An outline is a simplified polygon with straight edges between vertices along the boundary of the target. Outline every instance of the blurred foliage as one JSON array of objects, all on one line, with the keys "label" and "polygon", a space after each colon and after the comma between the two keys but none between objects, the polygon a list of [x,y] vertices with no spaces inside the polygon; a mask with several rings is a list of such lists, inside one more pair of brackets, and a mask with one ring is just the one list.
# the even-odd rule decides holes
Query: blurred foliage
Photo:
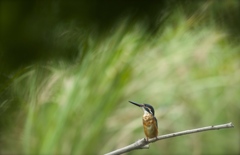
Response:
[{"label": "blurred foliage", "polygon": [[164,134],[193,128],[230,122],[235,125],[235,129],[230,129],[196,134],[165,140],[152,144],[149,150],[136,150],[128,154],[240,154],[239,146],[240,106],[238,99],[240,93],[239,46],[236,42],[239,34],[238,12],[240,3],[236,1],[209,1],[189,2],[188,0],[144,3],[125,2],[119,1],[115,3],[107,1],[100,2],[94,1],[65,2],[60,0],[55,2],[39,1],[26,2],[6,1],[1,2],[1,36],[0,52],[1,60],[0,123],[0,154],[102,154],[127,145],[144,136],[141,121],[142,111],[128,103],[128,99],[141,103],[150,103],[155,107],[156,115],[159,121],[159,133]]},{"label": "blurred foliage", "polygon": [[223,1],[217,2],[209,0],[203,1],[176,0],[156,1],[138,1],[136,0],[129,2],[119,0],[113,1],[109,0],[103,1],[94,0],[90,1],[83,0],[79,1],[72,0],[66,1],[61,0],[49,1],[41,1],[37,0],[27,1],[1,0],[0,5],[0,35],[0,54],[1,62],[0,71],[8,74],[20,68],[31,64],[37,61],[43,61],[55,59],[63,59],[71,61],[75,58],[79,50],[79,44],[85,36],[85,34],[93,32],[100,35],[109,31],[116,22],[127,16],[131,16],[131,21],[144,20],[147,24],[148,29],[152,32],[160,27],[166,17],[180,7],[181,7],[187,16],[191,16],[201,7],[200,16],[208,16],[204,20],[218,19],[216,21],[221,27],[225,27],[231,36],[239,39],[239,30],[240,24],[238,18],[240,14],[239,1]]}]

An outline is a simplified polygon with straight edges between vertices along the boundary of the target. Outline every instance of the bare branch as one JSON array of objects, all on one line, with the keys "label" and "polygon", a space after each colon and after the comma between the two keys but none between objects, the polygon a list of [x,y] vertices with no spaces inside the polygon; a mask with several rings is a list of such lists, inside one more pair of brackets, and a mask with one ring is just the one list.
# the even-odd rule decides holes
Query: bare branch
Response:
[{"label": "bare branch", "polygon": [[229,123],[219,125],[204,127],[195,129],[187,130],[179,132],[163,135],[156,138],[149,139],[147,142],[145,138],[139,140],[134,143],[127,146],[111,152],[104,155],[113,155],[120,154],[128,152],[132,150],[139,149],[148,149],[149,147],[150,146],[146,144],[152,143],[163,139],[165,139],[180,136],[189,134],[201,132],[211,130],[217,130],[225,128],[233,128],[234,126],[231,122]]}]

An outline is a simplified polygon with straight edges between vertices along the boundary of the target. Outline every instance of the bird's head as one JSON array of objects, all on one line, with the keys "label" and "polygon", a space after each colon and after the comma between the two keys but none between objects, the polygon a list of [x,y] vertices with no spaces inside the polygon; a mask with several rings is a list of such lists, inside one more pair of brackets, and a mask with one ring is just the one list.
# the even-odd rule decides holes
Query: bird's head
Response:
[{"label": "bird's head", "polygon": [[155,113],[154,109],[151,105],[147,104],[139,104],[135,102],[129,101],[131,103],[137,106],[142,108],[144,112],[144,114],[150,114],[154,116],[154,111]]}]

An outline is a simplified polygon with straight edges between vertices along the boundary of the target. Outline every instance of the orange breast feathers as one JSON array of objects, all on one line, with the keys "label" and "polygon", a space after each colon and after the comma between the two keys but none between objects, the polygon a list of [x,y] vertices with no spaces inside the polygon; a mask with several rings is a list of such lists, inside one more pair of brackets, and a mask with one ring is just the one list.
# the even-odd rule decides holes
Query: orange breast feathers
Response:
[{"label": "orange breast feathers", "polygon": [[156,119],[150,114],[146,114],[148,115],[144,115],[142,119],[143,121],[144,132],[148,140],[148,138],[153,138],[158,136],[158,129]]}]

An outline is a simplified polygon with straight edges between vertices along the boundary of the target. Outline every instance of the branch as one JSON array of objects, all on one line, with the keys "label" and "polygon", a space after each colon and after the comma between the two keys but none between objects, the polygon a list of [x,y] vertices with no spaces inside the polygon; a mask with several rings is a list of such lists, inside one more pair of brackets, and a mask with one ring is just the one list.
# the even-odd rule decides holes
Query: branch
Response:
[{"label": "branch", "polygon": [[136,149],[147,149],[150,147],[147,144],[164,139],[180,136],[189,134],[201,132],[211,130],[217,130],[225,128],[233,128],[234,126],[230,121],[230,123],[218,125],[205,127],[195,129],[187,130],[179,132],[163,135],[156,138],[149,139],[147,142],[145,138],[139,140],[134,143],[127,146],[114,151],[110,152],[104,155],[113,155],[125,153]]}]

